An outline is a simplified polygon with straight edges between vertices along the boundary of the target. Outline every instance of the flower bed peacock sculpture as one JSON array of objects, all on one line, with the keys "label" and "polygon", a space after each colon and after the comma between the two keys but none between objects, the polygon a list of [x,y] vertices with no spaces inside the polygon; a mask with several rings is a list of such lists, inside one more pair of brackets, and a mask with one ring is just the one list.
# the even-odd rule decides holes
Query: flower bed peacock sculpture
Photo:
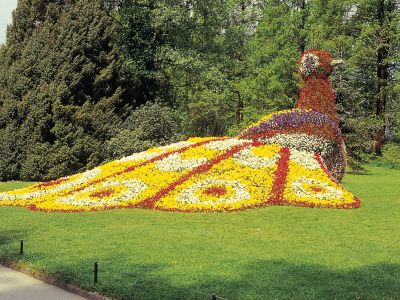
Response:
[{"label": "flower bed peacock sculpture", "polygon": [[173,211],[231,211],[271,205],[287,205],[311,207],[350,208],[358,208],[361,204],[360,200],[340,185],[346,163],[346,150],[339,126],[338,117],[335,106],[335,98],[328,78],[335,62],[327,51],[312,49],[303,54],[298,62],[299,69],[302,79],[301,91],[295,109],[270,114],[240,133],[236,138],[218,137],[196,138],[162,147],[154,148],[119,159],[85,172],[51,181],[37,184],[27,188],[4,193],[0,193],[0,206],[23,206],[33,210],[69,212],[91,211],[118,208],[144,208]]}]

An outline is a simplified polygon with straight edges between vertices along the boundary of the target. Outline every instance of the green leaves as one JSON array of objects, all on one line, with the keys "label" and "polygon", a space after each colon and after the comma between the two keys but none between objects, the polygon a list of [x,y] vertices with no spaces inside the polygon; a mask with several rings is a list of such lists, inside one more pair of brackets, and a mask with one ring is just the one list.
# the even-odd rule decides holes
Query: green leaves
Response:
[{"label": "green leaves", "polygon": [[2,90],[0,105],[0,124],[1,150],[0,165],[5,166],[0,173],[0,180],[9,179],[40,180],[60,177],[97,164],[104,160],[102,146],[114,133],[137,104],[143,101],[143,96],[136,97],[137,89],[137,80],[133,77],[127,78],[123,68],[123,56],[113,42],[117,32],[115,23],[100,7],[97,1],[76,1],[67,5],[62,2],[20,0],[14,15],[13,23],[9,28],[7,46],[2,49],[0,55],[0,90]]},{"label": "green leaves", "polygon": [[[177,139],[180,133],[187,136],[232,135],[269,112],[293,107],[299,90],[296,62],[301,52],[314,46],[331,51],[335,58],[345,59],[346,65],[337,68],[331,77],[337,99],[337,107],[345,130],[351,157],[360,164],[377,132],[396,142],[399,135],[399,40],[399,8],[394,0],[332,0],[294,1],[262,0],[191,1],[169,0],[98,0],[82,1],[20,0],[7,34],[7,45],[0,48],[0,180],[20,178],[38,180],[66,175],[109,159]],[[379,117],[380,131],[369,123]],[[134,109],[147,102],[162,103]]]},{"label": "green leaves", "polygon": [[180,121],[177,112],[166,106],[158,103],[147,103],[134,110],[130,116],[126,120],[120,128],[116,128],[113,136],[105,145],[105,153],[104,157],[107,159],[114,159],[133,154],[134,153],[143,151],[155,146],[169,144],[167,143],[176,142],[185,138],[181,133],[182,131],[179,125]]}]

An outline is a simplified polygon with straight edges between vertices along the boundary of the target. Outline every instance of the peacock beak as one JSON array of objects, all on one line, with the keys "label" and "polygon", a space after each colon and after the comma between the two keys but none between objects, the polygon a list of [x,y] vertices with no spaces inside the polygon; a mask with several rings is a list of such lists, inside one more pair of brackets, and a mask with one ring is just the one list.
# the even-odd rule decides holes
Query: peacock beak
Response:
[{"label": "peacock beak", "polygon": [[332,60],[331,62],[331,66],[334,67],[338,65],[344,64],[344,60],[340,59],[336,59],[338,60]]}]

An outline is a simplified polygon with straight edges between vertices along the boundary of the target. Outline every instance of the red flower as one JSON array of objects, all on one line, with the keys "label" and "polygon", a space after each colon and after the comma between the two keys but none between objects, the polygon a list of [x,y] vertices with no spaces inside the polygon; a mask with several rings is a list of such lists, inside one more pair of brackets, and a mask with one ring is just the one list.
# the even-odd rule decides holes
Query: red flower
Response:
[{"label": "red flower", "polygon": [[225,195],[227,192],[227,190],[225,186],[212,186],[203,191],[202,193],[209,196],[217,196],[217,197]]},{"label": "red flower", "polygon": [[115,192],[111,189],[107,189],[105,190],[99,191],[91,193],[89,196],[89,197],[94,198],[100,198],[107,197],[113,194]]}]

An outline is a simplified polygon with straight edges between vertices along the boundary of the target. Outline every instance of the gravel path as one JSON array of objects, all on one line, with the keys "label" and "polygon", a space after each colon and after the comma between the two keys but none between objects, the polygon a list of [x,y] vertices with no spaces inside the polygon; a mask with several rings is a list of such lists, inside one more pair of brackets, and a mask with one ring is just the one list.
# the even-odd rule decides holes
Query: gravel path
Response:
[{"label": "gravel path", "polygon": [[21,273],[0,265],[0,299],[3,300],[74,300],[81,300],[86,299],[63,290],[57,287],[50,285]]}]

